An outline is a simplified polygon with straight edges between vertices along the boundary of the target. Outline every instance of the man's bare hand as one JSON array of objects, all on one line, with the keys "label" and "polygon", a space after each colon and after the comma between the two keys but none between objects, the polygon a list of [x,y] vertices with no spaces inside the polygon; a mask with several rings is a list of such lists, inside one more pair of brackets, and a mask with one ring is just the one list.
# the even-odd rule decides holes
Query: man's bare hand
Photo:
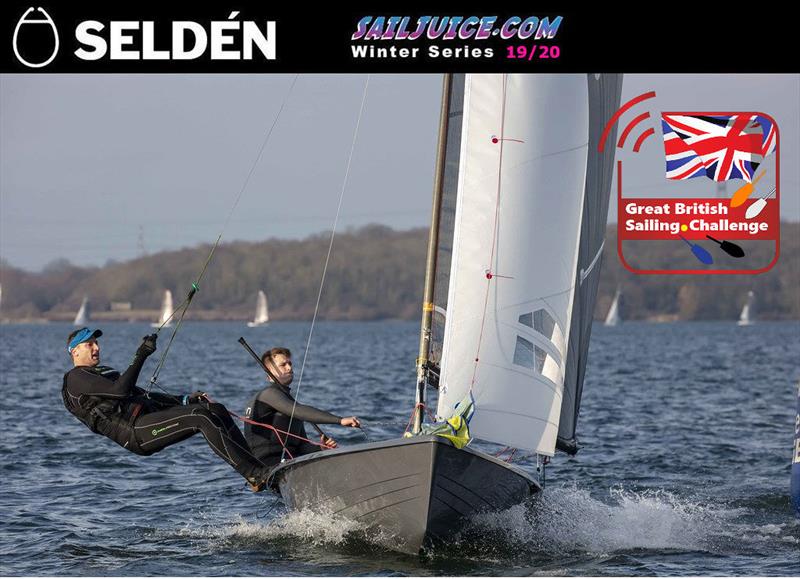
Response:
[{"label": "man's bare hand", "polygon": [[322,434],[321,438],[321,442],[326,448],[331,449],[337,448],[338,446],[337,442],[332,438]]},{"label": "man's bare hand", "polygon": [[360,422],[356,416],[350,416],[352,417],[341,418],[340,425],[349,427],[360,428]]}]

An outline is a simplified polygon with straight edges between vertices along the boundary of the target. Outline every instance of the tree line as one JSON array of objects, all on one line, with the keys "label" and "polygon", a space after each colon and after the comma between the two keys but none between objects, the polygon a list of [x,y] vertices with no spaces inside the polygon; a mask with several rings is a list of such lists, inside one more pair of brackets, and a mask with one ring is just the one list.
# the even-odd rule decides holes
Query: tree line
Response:
[{"label": "tree line", "polygon": [[[800,319],[800,223],[781,224],[781,257],[770,271],[757,275],[637,275],[624,268],[617,254],[616,225],[608,228],[595,316],[603,319],[618,286],[623,293],[622,311],[625,319],[654,320],[699,320],[736,319],[749,291],[755,291],[759,319]],[[2,294],[0,318],[7,321],[41,318],[63,319],[76,311],[84,295],[89,296],[94,312],[109,311],[113,302],[129,303],[133,312],[158,309],[165,289],[172,290],[179,304],[200,272],[211,248],[206,245],[159,253],[101,267],[79,267],[59,258],[39,272],[29,272],[5,262],[0,263]],[[214,319],[245,319],[253,315],[257,291],[261,289],[268,294],[272,319],[309,319],[313,315],[329,241],[329,234],[317,234],[302,240],[272,239],[260,242],[233,242],[219,245],[187,317]],[[337,234],[320,304],[320,317],[339,320],[416,319],[420,314],[427,236],[427,228],[398,231],[377,224]],[[692,258],[683,242],[627,242],[623,249],[630,266],[652,269],[660,264],[691,263]],[[751,244],[748,263],[768,263],[775,248],[770,243]]]}]

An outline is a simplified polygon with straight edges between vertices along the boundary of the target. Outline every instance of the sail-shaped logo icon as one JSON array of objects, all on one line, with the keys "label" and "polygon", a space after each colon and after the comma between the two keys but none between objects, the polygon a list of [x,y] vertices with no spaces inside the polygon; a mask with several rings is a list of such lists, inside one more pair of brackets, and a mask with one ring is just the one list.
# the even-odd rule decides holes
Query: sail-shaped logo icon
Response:
[{"label": "sail-shaped logo icon", "polygon": [[[59,37],[57,29],[50,15],[41,7],[34,8],[30,7],[25,12],[16,25],[13,36],[13,48],[16,58],[24,65],[31,68],[41,68],[51,63],[55,58],[59,49]],[[34,16],[30,14],[35,11],[39,12]]]}]

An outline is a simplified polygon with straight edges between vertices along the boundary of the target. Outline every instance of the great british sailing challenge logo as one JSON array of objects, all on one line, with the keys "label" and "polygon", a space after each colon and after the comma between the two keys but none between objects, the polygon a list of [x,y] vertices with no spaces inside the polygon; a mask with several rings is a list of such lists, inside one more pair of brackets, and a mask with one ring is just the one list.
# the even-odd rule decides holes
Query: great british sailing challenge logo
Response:
[{"label": "great british sailing challenge logo", "polygon": [[[779,132],[775,120],[766,113],[754,111],[703,111],[661,112],[659,116],[646,111],[624,123],[617,142],[617,154],[618,252],[623,265],[632,272],[643,274],[754,274],[769,271],[777,261],[779,253]],[[623,167],[636,169],[641,163],[649,138],[656,136],[653,119],[663,134],[662,179],[659,183],[641,184],[641,177],[630,186],[623,177]],[[602,151],[610,127],[638,105],[654,98],[656,92],[649,92],[627,101],[612,118],[600,145]],[[652,251],[652,244],[660,244],[660,251]],[[656,159],[652,145],[650,163]]]},{"label": "great british sailing challenge logo", "polygon": [[49,14],[41,7],[29,7],[18,21],[14,31],[12,42],[14,54],[20,63],[31,68],[41,68],[51,63],[57,57],[60,42],[57,28]]}]

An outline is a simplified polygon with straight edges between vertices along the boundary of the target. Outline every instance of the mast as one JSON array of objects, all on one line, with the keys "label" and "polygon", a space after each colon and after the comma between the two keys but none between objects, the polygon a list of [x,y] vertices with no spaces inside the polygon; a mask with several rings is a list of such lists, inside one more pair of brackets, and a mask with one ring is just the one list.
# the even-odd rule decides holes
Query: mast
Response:
[{"label": "mast", "polygon": [[452,74],[445,73],[443,79],[442,99],[433,192],[432,214],[427,255],[422,318],[420,336],[419,353],[417,359],[417,378],[416,399],[412,433],[418,434],[421,428],[425,398],[428,356],[430,351],[432,316],[433,317],[433,302],[439,227],[445,164],[445,154],[447,141],[450,95],[452,83]]}]

